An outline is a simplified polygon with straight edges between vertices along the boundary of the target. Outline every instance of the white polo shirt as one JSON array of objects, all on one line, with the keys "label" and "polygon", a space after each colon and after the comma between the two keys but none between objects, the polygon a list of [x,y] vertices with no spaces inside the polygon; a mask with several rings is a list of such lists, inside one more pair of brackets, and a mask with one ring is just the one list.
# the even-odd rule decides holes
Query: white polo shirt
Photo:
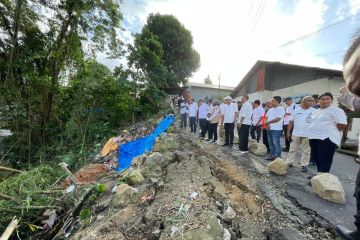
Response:
[{"label": "white polo shirt", "polygon": [[232,103],[228,104],[223,104],[223,105],[220,110],[221,110],[221,115],[225,116],[224,117],[224,123],[234,123],[235,121],[235,113],[239,112],[238,111],[238,108],[236,104]]},{"label": "white polo shirt", "polygon": [[193,102],[192,104],[189,104],[189,117],[195,117],[197,116],[197,112],[198,108],[197,103]]},{"label": "white polo shirt", "polygon": [[205,119],[207,118],[208,108],[209,108],[208,104],[204,103],[201,104],[201,106],[200,104],[198,108],[199,112],[199,119]]},{"label": "white polo shirt", "polygon": [[307,109],[300,107],[295,110],[290,117],[289,121],[293,121],[293,131],[292,135],[294,136],[301,137],[309,137],[310,135],[310,128],[312,113],[317,110],[311,107]]},{"label": "white polo shirt", "polygon": [[268,110],[267,115],[267,122],[268,122],[274,119],[279,118],[280,118],[280,120],[274,123],[271,123],[270,126],[270,130],[282,130],[283,128],[283,120],[285,112],[285,109],[281,106],[279,106],[275,108],[274,107]]},{"label": "white polo shirt", "polygon": [[184,102],[183,101],[180,105],[180,114],[184,114],[188,113],[188,109],[189,107],[187,106],[189,105]]},{"label": "white polo shirt", "polygon": [[312,114],[310,128],[310,134],[309,139],[318,139],[323,140],[328,138],[335,144],[339,145],[341,141],[341,136],[340,132],[337,128],[336,124],[347,124],[347,118],[343,110],[335,106],[331,106],[323,109],[320,108],[315,110]]},{"label": "white polo shirt", "polygon": [[249,125],[251,125],[252,120],[251,120],[253,108],[251,104],[249,102],[245,102],[242,106],[239,113],[238,123],[240,123],[242,117],[244,118],[242,122],[242,124]]},{"label": "white polo shirt", "polygon": [[285,113],[290,115],[285,115],[284,118],[283,124],[286,125],[288,125],[290,118],[295,110],[297,109],[297,105],[294,103],[291,104],[291,105],[287,107]]},{"label": "white polo shirt", "polygon": [[260,118],[264,115],[265,111],[263,107],[261,106],[256,107],[258,108],[253,109],[252,114],[252,125],[254,125],[255,126],[258,122]]}]

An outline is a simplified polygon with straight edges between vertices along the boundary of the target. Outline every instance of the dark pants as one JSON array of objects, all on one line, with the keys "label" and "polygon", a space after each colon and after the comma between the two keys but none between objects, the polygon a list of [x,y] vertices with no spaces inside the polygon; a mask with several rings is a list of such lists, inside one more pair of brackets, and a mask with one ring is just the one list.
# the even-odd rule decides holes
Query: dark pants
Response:
[{"label": "dark pants", "polygon": [[270,152],[270,149],[268,141],[267,129],[263,129],[263,144],[267,147],[267,151]]},{"label": "dark pants", "polygon": [[357,211],[355,215],[354,214],[355,220],[355,222],[354,223],[359,233],[360,231],[360,167],[357,174],[355,189],[354,196],[356,199],[356,203]]},{"label": "dark pants", "polygon": [[189,117],[189,121],[191,132],[194,132],[195,134],[196,130],[196,117]]},{"label": "dark pants", "polygon": [[228,145],[233,145],[234,133],[234,123],[224,123],[225,137],[225,144]]},{"label": "dark pants", "polygon": [[205,119],[199,119],[199,124],[201,131],[200,135],[201,137],[205,137],[206,131],[207,133],[208,125],[208,121]]},{"label": "dark pants", "polygon": [[217,141],[218,138],[217,133],[217,129],[218,123],[209,123],[208,132],[208,139],[211,140]]},{"label": "dark pants", "polygon": [[[250,134],[252,139],[256,139],[259,144],[259,141],[261,137],[261,126],[257,125],[259,126],[251,126],[250,130]],[[255,137],[255,133],[256,131],[256,135]]]},{"label": "dark pants", "polygon": [[313,159],[314,160],[317,167],[318,172],[322,172],[326,173],[330,172],[331,166],[333,161],[333,157],[336,149],[336,144],[332,142],[329,138],[327,138],[323,140],[315,139],[310,139],[311,154]]},{"label": "dark pants", "polygon": [[248,143],[249,135],[250,125],[248,125],[242,124],[240,128],[238,128],[239,142],[239,147],[240,151],[248,151]]},{"label": "dark pants", "polygon": [[186,130],[187,122],[187,114],[181,114],[181,128],[185,128]]},{"label": "dark pants", "polygon": [[[292,143],[288,140],[287,135],[287,129],[288,125],[283,125],[283,129],[285,138],[285,148],[288,149],[290,148],[290,143]],[[291,134],[292,134],[293,129],[292,127]]]}]

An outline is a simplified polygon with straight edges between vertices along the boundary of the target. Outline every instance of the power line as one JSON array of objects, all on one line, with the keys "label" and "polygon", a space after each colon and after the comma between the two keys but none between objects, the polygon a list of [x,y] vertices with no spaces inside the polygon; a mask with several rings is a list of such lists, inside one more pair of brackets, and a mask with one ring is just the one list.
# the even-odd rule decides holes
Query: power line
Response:
[{"label": "power line", "polygon": [[251,32],[253,33],[256,27],[259,20],[260,19],[264,9],[267,3],[267,0],[263,0],[262,3],[262,5],[258,7],[261,7],[259,14],[255,20],[255,23],[254,24]]},{"label": "power line", "polygon": [[[359,14],[355,14],[357,15],[352,15],[348,17],[334,22],[330,24],[320,28],[317,30],[312,32],[296,38],[286,42],[282,44],[277,47],[266,52],[263,54],[267,54],[272,51],[278,49],[282,48],[295,43],[299,41],[303,40],[307,38],[318,34],[322,32],[330,29],[345,23],[347,21],[355,17],[356,20],[359,16]],[[349,8],[348,11],[349,11],[353,8]],[[360,6],[360,2],[359,4],[356,4]],[[356,5],[355,6],[352,7],[355,7]]]}]

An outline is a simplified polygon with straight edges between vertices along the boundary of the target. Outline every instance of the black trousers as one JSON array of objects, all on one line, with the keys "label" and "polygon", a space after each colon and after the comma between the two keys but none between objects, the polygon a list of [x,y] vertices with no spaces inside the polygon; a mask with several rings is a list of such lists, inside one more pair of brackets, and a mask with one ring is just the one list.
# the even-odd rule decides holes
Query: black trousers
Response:
[{"label": "black trousers", "polygon": [[240,128],[238,128],[239,142],[239,147],[240,151],[248,151],[248,143],[249,135],[250,125],[248,125],[242,124]]},{"label": "black trousers", "polygon": [[[292,143],[288,140],[287,135],[287,129],[288,125],[283,125],[283,129],[285,138],[285,148],[288,149],[290,148],[290,143]],[[292,134],[293,129],[292,127],[291,134]]]},{"label": "black trousers", "polygon": [[233,145],[234,133],[234,123],[224,123],[225,137],[225,144],[228,145]]},{"label": "black trousers", "polygon": [[263,144],[267,147],[268,153],[270,150],[270,149],[268,141],[267,133],[267,129],[263,129]]},{"label": "black trousers", "polygon": [[217,141],[218,138],[217,133],[217,129],[218,123],[209,123],[208,128],[208,139],[211,140]]},{"label": "black trousers", "polygon": [[[250,134],[252,139],[256,139],[259,144],[259,141],[261,137],[261,126],[257,125],[259,126],[251,126],[250,130]],[[256,131],[256,135],[255,137],[255,133]]]},{"label": "black trousers", "polygon": [[314,160],[317,167],[318,172],[322,172],[326,173],[330,172],[331,166],[332,166],[333,158],[336,148],[336,144],[332,142],[329,138],[327,138],[323,140],[315,139],[310,139],[311,154],[313,159]]},{"label": "black trousers", "polygon": [[355,189],[354,196],[356,199],[356,203],[357,211],[355,215],[354,214],[355,221],[354,223],[359,233],[360,231],[360,167],[357,174]]},{"label": "black trousers", "polygon": [[189,117],[189,123],[191,131],[192,132],[194,132],[195,134],[196,130],[196,117]]},{"label": "black trousers", "polygon": [[205,135],[208,129],[208,121],[205,119],[199,119],[199,124],[201,131],[200,135],[201,137],[205,137]]}]

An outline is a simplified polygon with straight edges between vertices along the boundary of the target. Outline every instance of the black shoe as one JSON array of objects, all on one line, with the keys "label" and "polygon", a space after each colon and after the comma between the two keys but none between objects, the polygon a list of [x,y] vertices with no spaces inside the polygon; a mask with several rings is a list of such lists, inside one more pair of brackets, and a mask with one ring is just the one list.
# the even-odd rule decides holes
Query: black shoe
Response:
[{"label": "black shoe", "polygon": [[230,144],[229,147],[232,148],[233,146],[233,144]]},{"label": "black shoe", "polygon": [[301,172],[307,173],[308,171],[307,167],[305,166],[301,166]]},{"label": "black shoe", "polygon": [[282,151],[285,152],[289,152],[289,149],[287,148],[282,148]]},{"label": "black shoe", "polygon": [[212,143],[216,143],[218,141],[214,140],[212,141],[210,142]]},{"label": "black shoe", "polygon": [[342,226],[338,225],[336,229],[336,231],[340,237],[341,239],[346,240],[360,240],[360,233],[359,235],[358,231],[351,231]]},{"label": "black shoe", "polygon": [[211,141],[211,139],[207,139],[204,141],[209,142]]},{"label": "black shoe", "polygon": [[275,159],[275,157],[273,156],[267,156],[269,157],[265,158],[265,160],[270,161],[276,160]]},{"label": "black shoe", "polygon": [[312,184],[310,180],[308,183],[308,185],[312,187]]},{"label": "black shoe", "polygon": [[229,144],[223,144],[222,146],[224,147],[225,146],[229,146]]},{"label": "black shoe", "polygon": [[289,163],[291,164],[288,164],[289,169],[290,168],[293,167],[293,164]]}]

